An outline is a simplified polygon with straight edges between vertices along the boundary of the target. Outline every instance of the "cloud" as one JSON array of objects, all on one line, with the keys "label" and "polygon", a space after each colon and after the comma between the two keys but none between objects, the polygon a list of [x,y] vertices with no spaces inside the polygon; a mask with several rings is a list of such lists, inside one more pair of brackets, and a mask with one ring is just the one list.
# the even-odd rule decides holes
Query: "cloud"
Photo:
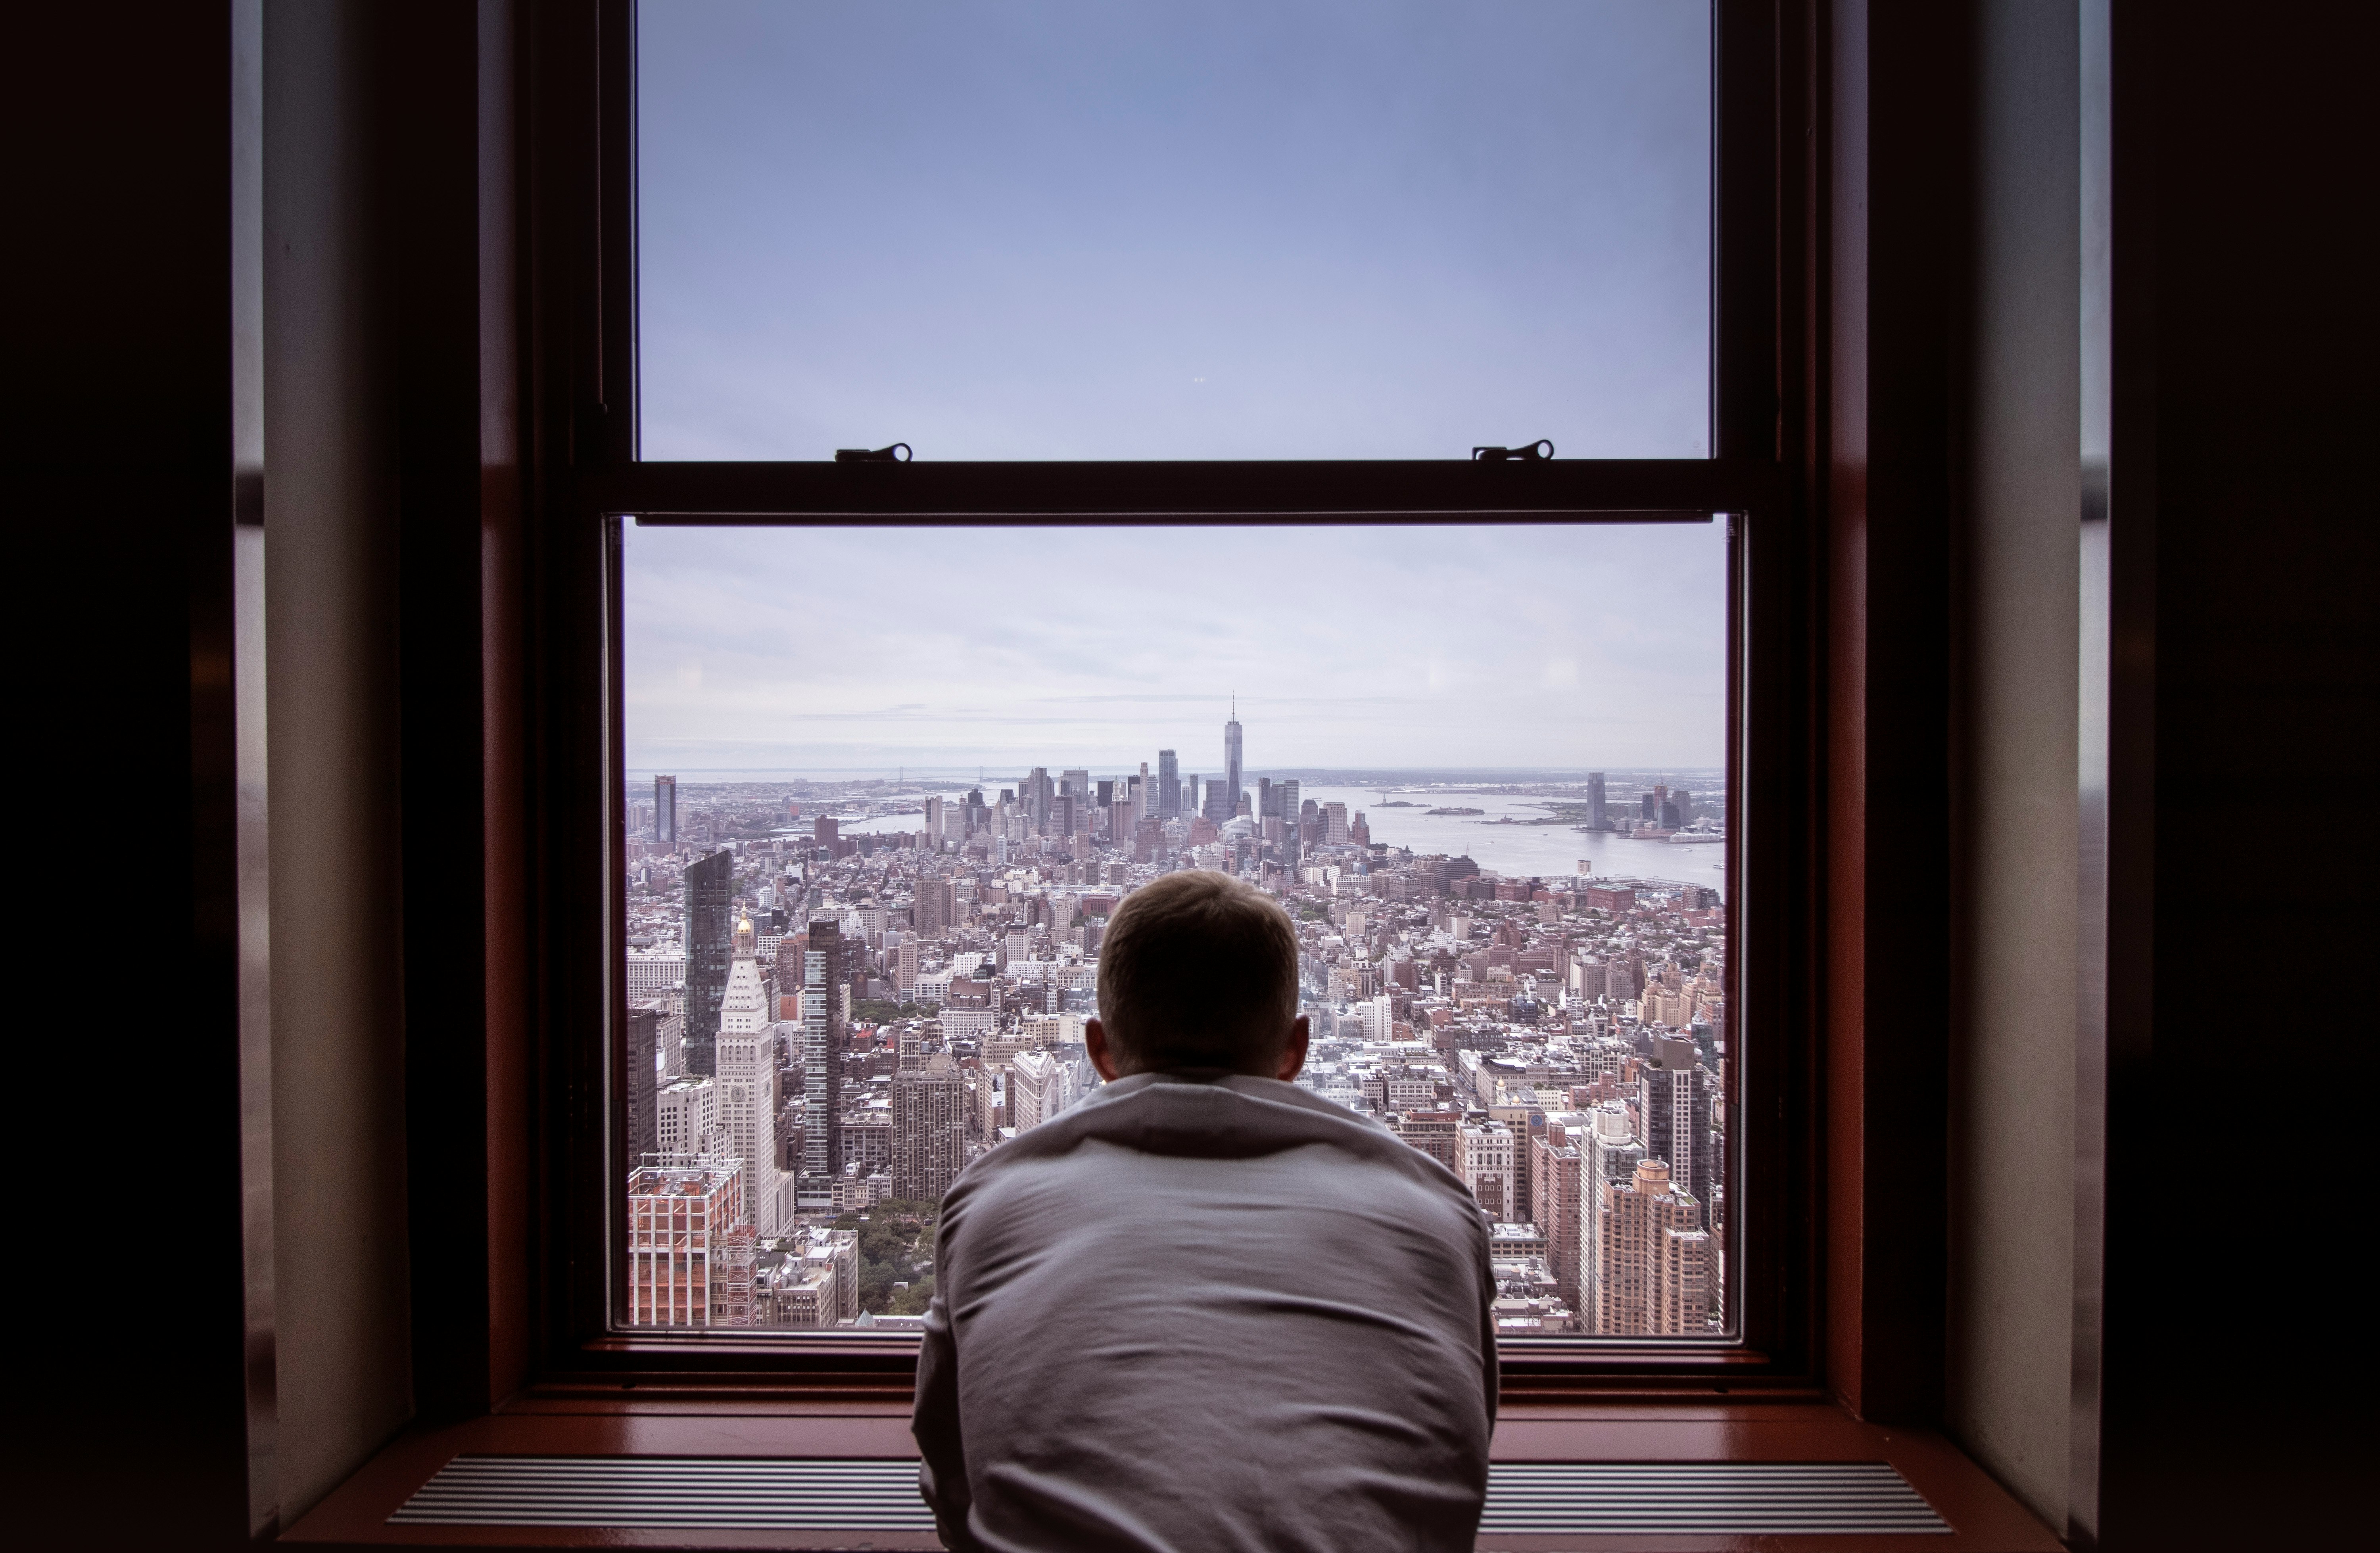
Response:
[{"label": "cloud", "polygon": [[799,768],[867,760],[1130,768],[1160,746],[1180,748],[1185,771],[1220,765],[1220,729],[1236,692],[1250,766],[1710,766],[1722,758],[1725,536],[1714,524],[1540,527],[1004,529],[629,528],[624,533],[625,686],[632,767],[712,751],[718,763]]}]

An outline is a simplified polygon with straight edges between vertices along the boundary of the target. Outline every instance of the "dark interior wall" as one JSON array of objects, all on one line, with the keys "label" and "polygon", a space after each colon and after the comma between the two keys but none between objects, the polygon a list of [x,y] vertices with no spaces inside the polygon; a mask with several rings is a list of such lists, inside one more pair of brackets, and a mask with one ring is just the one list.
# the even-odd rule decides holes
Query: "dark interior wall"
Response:
[{"label": "dark interior wall", "polygon": [[[2371,13],[2332,6],[2251,15],[2209,5],[2112,5],[2113,589],[2107,1022],[2104,1116],[2076,1075],[2082,1048],[2077,815],[2080,253],[2077,5],[1889,7],[1844,0],[1821,13],[1832,60],[1828,232],[1829,783],[1828,1131],[1838,1184],[1828,1190],[1829,1377],[1849,1404],[1875,1418],[1937,1419],[2052,1522],[2107,1548],[2325,1545],[2347,1529],[2358,1431],[2321,1342],[2353,1299],[2323,1268],[2339,1223],[2325,1204],[2352,1194],[2369,1047],[2355,1030],[2373,926],[2374,610],[2374,501],[2353,461],[2370,441],[2371,273],[2355,220],[2368,204],[2353,63],[2374,57]],[[2299,1071],[2313,1111],[2278,1128],[2259,1121],[2243,1159],[2209,1149],[2248,1074]],[[2284,966],[2338,990],[2282,1013],[2223,992],[2217,965]],[[1943,1174],[1899,1168],[1928,1145],[1910,1119],[1949,1123]],[[2076,1202],[2104,1203],[2104,1292],[2081,1273],[2101,1250]],[[1940,890],[1922,848],[1948,836]],[[1937,1102],[1925,1103],[1934,1055],[1945,1056]]]},{"label": "dark interior wall", "polygon": [[2053,1527],[2067,1523],[2071,1329],[2076,998],[2078,526],[2081,510],[2079,13],[2071,0],[1982,0],[1964,60],[1972,75],[1971,243],[1958,390],[1961,488],[1952,566],[1952,881],[1946,1428]]},{"label": "dark interior wall", "polygon": [[[460,376],[417,375],[414,417],[461,427],[453,448],[415,436],[413,516],[459,544],[458,581],[427,608],[478,640],[487,467],[512,467],[510,401],[483,419],[482,357],[508,373],[508,336],[483,351],[480,123],[510,115],[508,92],[483,93],[491,18],[509,28],[507,6],[443,6],[418,50],[460,61],[456,88],[433,101],[382,90],[405,56],[390,41],[421,7],[276,3],[38,13],[17,34],[32,68],[11,98],[23,159],[30,304],[11,313],[6,443],[24,596],[10,616],[26,666],[34,832],[75,837],[42,871],[62,883],[47,912],[67,952],[33,997],[30,1028],[61,1032],[58,1059],[73,1070],[102,986],[125,983],[136,1076],[110,1090],[110,1122],[128,1143],[96,1187],[103,1204],[74,1280],[96,1341],[36,1345],[16,1470],[38,1484],[10,1530],[37,1547],[228,1547],[307,1508],[405,1423],[417,1388],[408,1227],[399,766],[404,303],[391,284],[391,103],[462,127],[460,215],[413,231],[417,252],[461,256]],[[270,710],[270,1082],[266,1151],[243,1172],[241,797],[261,788],[239,761],[258,686]],[[482,910],[476,841],[453,833],[431,866]],[[426,811],[484,810],[477,740],[462,783]],[[252,1334],[244,1260],[263,1247],[263,1325]],[[465,1159],[492,1129],[484,1102],[462,1120]],[[481,654],[455,658],[480,720]],[[243,1233],[244,1198],[264,1203],[263,1234]],[[439,300],[414,293],[414,322],[434,323]],[[495,1385],[483,1353],[473,1367],[482,1405]],[[506,308],[508,248],[491,265]],[[486,1331],[486,1279],[468,1306]]]},{"label": "dark interior wall", "polygon": [[227,6],[158,6],[130,17],[107,7],[37,6],[12,20],[9,141],[17,150],[10,248],[20,292],[8,312],[4,443],[11,499],[11,661],[20,692],[16,758],[26,777],[20,841],[42,903],[35,926],[47,965],[11,1028],[39,1066],[25,1077],[104,1096],[105,1125],[18,1138],[19,1194],[58,1205],[60,1239],[42,1261],[45,1310],[15,1323],[8,1540],[23,1547],[156,1547],[166,1515],[177,1547],[232,1547],[248,1535],[234,793],[231,14]]},{"label": "dark interior wall", "polygon": [[[2113,7],[2118,403],[2110,508],[2120,534],[2128,459],[2152,467],[2154,544],[2119,639],[2144,661],[2154,784],[2147,866],[2147,1009],[2110,1037],[2099,1537],[2109,1550],[2350,1546],[2369,1534],[2368,1432],[2354,1377],[2362,1292],[2353,1278],[2372,1089],[2367,985],[2374,928],[2375,600],[2375,503],[2368,467],[2374,420],[2369,64],[2380,51],[2373,8],[2333,5],[2255,8],[2163,2]],[[2234,994],[2227,980],[2232,966],[2257,967],[2249,982],[2325,988],[2301,1001]]]},{"label": "dark interior wall", "polygon": [[402,887],[397,863],[396,462],[390,385],[395,313],[388,278],[389,222],[378,190],[386,153],[375,124],[373,6],[356,0],[269,0],[264,6],[263,262],[266,597],[271,749],[274,1264],[277,1413],[274,1495],[282,1524],[303,1514],[403,1425],[412,1410],[406,1186]]}]

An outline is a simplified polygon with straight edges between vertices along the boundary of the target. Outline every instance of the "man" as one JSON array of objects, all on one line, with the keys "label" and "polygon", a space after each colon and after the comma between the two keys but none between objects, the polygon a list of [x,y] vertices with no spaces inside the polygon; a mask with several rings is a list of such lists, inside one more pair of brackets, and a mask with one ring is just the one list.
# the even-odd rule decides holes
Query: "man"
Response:
[{"label": "man", "polygon": [[1259,892],[1220,874],[1183,871],[1128,895],[1101,943],[1098,1018],[1086,1023],[1087,1054],[1107,1083],[1086,1101],[975,1162],[944,1199],[912,1426],[922,1451],[921,1488],[952,1550],[1469,1549],[1475,1536],[1497,1394],[1489,1255],[1483,1216],[1453,1175],[1377,1124],[1292,1085],[1306,1056],[1308,1023],[1296,1015],[1296,939],[1285,913]]}]

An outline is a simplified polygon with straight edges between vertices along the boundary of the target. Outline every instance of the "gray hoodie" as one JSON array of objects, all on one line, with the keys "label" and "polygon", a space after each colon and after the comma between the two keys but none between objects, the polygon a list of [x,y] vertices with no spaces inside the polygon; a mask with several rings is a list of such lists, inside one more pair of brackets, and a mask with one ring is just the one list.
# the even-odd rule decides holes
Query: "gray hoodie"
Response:
[{"label": "gray hoodie", "polygon": [[920,1486],[952,1550],[1469,1549],[1483,1500],[1497,1388],[1489,1251],[1482,1213],[1451,1171],[1366,1119],[1282,1081],[1206,1073],[1131,1075],[975,1162],[944,1199],[912,1426],[924,1456]]}]

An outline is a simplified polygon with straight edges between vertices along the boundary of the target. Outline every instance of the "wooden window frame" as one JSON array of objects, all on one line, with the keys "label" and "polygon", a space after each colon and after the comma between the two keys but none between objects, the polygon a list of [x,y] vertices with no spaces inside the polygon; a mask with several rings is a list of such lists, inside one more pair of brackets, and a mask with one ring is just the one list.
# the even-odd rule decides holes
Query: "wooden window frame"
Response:
[{"label": "wooden window frame", "polygon": [[490,1122],[488,1235],[455,1249],[416,1234],[417,1292],[455,1275],[485,1280],[486,1341],[467,1348],[451,1387],[421,1386],[425,1416],[493,1405],[508,1395],[621,1402],[891,1401],[909,1395],[916,1348],[909,1338],[688,1338],[613,1330],[610,1218],[619,1207],[609,1097],[620,1091],[613,1028],[625,1010],[616,957],[624,857],[611,762],[618,746],[608,527],[621,514],[763,523],[1611,521],[1684,512],[1734,515],[1740,538],[1730,601],[1730,1005],[1746,1033],[1730,1108],[1740,1198],[1739,1341],[1685,1346],[1538,1339],[1501,1358],[1507,1398],[1545,1402],[1815,1397],[1825,1393],[1826,1300],[1823,959],[1826,945],[1828,553],[1813,395],[1823,353],[1810,348],[1825,254],[1815,194],[1822,17],[1799,6],[1720,1],[1714,6],[1711,458],[1484,466],[1455,461],[1127,464],[641,464],[635,459],[633,0],[588,0],[525,15],[519,70],[523,490],[518,854],[524,882],[523,1022],[513,1049],[491,1022],[488,1072],[519,1074],[520,1136]]}]

